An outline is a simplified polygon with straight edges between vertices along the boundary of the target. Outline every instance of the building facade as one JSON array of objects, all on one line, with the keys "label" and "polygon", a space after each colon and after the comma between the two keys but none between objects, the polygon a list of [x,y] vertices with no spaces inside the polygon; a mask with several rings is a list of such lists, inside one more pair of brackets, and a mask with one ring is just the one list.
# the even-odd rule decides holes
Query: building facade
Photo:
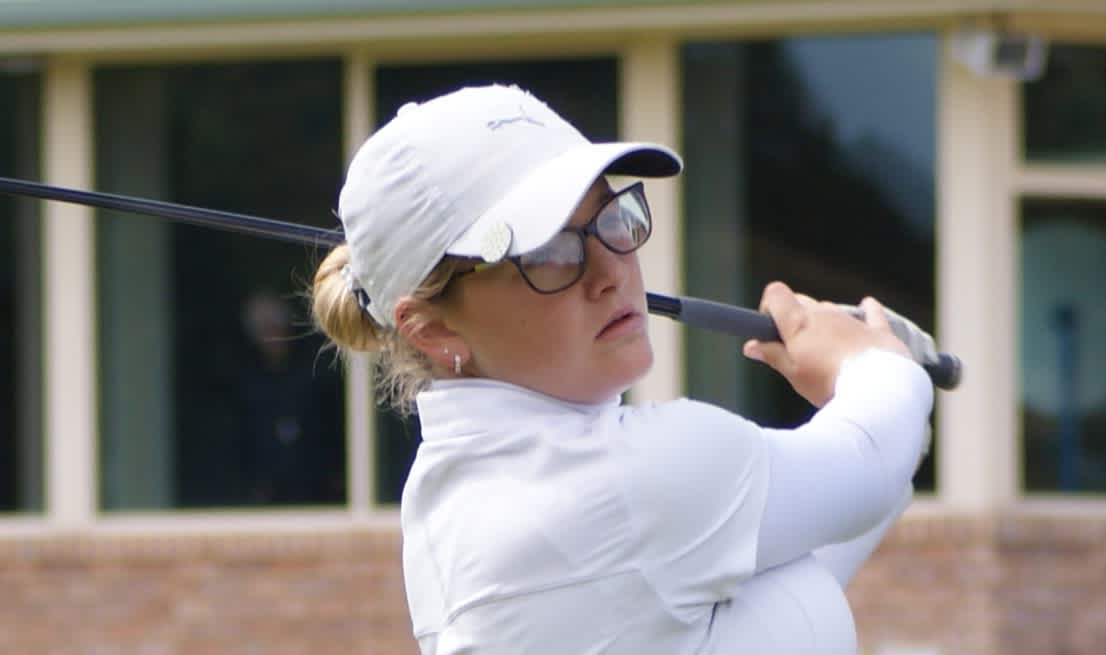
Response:
[{"label": "building facade", "polygon": [[[685,176],[646,184],[657,226],[641,257],[649,289],[754,307],[763,284],[780,278],[813,295],[851,303],[870,293],[931,331],[966,364],[962,387],[938,394],[933,454],[917,475],[918,499],[849,589],[865,654],[1100,653],[1106,640],[1106,253],[1106,5],[1099,0],[799,0],[663,1],[340,0],[323,6],[275,0],[92,5],[46,0],[0,4],[0,174],[330,227],[345,164],[359,144],[402,105],[466,84],[506,82],[529,88],[596,140],[637,139],[670,144],[686,156]],[[398,497],[419,437],[417,423],[373,407],[369,360],[339,365],[310,328],[302,297],[322,251],[85,207],[0,196],[0,585],[0,652],[45,654],[414,653],[399,564]],[[811,413],[772,375],[741,358],[737,342],[654,317],[651,326],[657,366],[630,394],[634,399],[703,398],[771,425],[794,425]]]}]

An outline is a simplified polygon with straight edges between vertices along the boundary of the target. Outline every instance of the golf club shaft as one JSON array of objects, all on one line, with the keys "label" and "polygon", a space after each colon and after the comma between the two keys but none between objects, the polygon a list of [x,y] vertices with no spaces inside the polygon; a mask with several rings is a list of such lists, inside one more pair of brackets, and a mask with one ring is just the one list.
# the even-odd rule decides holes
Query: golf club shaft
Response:
[{"label": "golf club shaft", "polygon": [[[344,236],[340,229],[331,230],[261,217],[121,195],[72,189],[0,176],[0,193],[46,199],[164,218],[195,225],[313,246],[335,246],[344,242]],[[753,338],[766,341],[778,341],[780,337],[772,318],[763,313],[731,305],[691,297],[671,296],[649,292],[647,296],[649,312],[682,322],[690,326],[714,331],[744,339]],[[921,362],[937,387],[945,389],[955,388],[960,382],[961,367],[958,357],[939,352],[937,362]]]},{"label": "golf club shaft", "polygon": [[26,196],[171,219],[179,222],[289,242],[318,246],[335,246],[345,241],[341,230],[331,230],[266,218],[129,196],[65,188],[22,180],[0,177],[0,193]]}]

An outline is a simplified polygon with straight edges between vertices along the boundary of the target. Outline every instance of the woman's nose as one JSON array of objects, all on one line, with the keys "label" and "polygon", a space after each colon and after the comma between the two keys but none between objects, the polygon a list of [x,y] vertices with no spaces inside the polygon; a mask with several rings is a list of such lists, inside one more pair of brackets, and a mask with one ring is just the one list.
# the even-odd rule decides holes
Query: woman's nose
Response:
[{"label": "woman's nose", "polygon": [[597,297],[609,290],[617,290],[625,281],[628,272],[629,260],[635,255],[631,254],[621,255],[612,251],[602,244],[594,235],[590,235],[585,241],[585,246],[587,250],[587,266],[583,282],[587,285],[588,296]]}]

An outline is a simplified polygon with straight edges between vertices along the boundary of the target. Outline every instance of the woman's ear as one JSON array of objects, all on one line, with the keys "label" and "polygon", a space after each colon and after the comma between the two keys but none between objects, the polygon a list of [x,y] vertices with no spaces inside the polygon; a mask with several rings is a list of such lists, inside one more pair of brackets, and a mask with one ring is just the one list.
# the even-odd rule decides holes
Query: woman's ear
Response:
[{"label": "woman's ear", "polygon": [[441,308],[428,301],[407,296],[398,301],[395,308],[394,317],[396,328],[400,336],[429,358],[439,370],[453,372],[469,360],[470,354],[466,343],[462,336],[448,327]]}]

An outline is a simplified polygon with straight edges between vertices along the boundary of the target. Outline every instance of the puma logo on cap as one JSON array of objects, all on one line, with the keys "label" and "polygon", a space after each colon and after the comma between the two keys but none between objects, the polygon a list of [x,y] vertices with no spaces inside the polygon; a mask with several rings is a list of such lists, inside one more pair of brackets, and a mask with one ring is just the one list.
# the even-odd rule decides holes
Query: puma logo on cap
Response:
[{"label": "puma logo on cap", "polygon": [[516,116],[487,121],[486,126],[491,130],[496,130],[505,125],[517,123],[527,123],[541,127],[546,127],[543,123],[529,116],[521,105],[519,105],[519,114]]}]

